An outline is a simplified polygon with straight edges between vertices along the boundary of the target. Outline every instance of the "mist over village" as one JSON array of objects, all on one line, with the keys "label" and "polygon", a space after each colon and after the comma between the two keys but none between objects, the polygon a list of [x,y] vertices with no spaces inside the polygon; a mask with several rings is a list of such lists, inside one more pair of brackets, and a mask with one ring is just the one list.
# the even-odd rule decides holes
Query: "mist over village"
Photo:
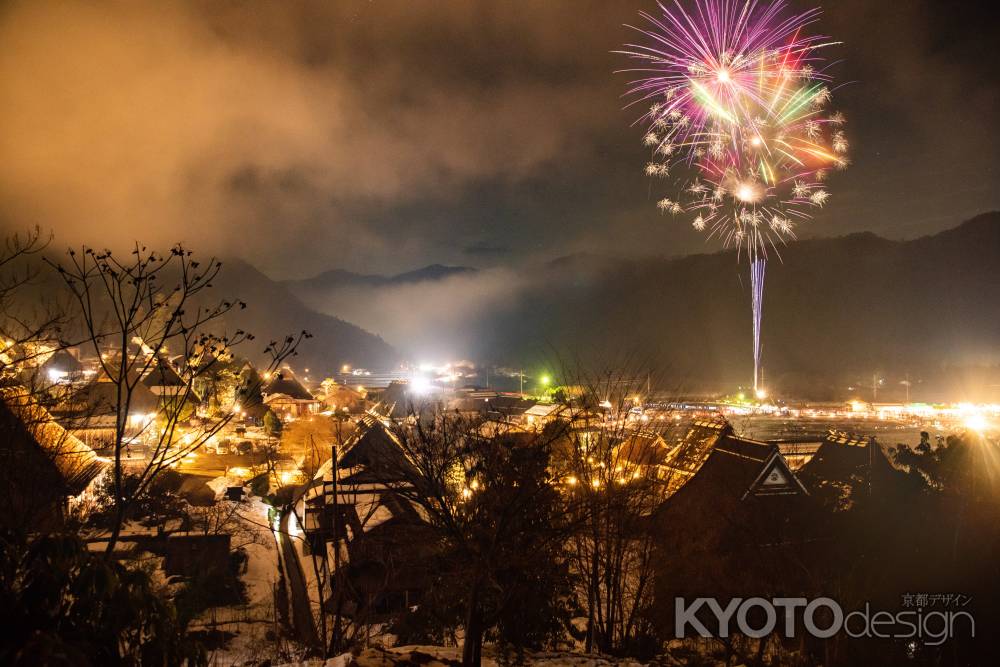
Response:
[{"label": "mist over village", "polygon": [[13,0],[0,4],[0,492],[0,665],[200,665],[254,667],[487,667],[996,665],[1000,604],[1000,143],[995,129],[1000,83],[992,55],[999,37],[987,2],[770,0],[450,1],[359,0],[280,2]]}]

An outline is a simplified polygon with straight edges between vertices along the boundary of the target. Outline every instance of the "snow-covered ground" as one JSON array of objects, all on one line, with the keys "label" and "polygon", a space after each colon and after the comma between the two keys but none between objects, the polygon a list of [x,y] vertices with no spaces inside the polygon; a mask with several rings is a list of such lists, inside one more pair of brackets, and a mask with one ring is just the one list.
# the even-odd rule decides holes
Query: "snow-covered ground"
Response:
[{"label": "snow-covered ground", "polygon": [[247,603],[243,605],[211,608],[202,615],[191,629],[210,629],[222,631],[236,635],[225,648],[210,654],[210,664],[222,666],[237,665],[261,660],[272,655],[274,642],[266,637],[268,631],[277,631],[278,616],[274,603],[275,597],[274,593],[279,577],[277,547],[268,518],[269,506],[258,498],[252,498],[242,503],[237,515],[244,528],[254,533],[255,540],[243,546],[248,558],[246,571],[240,578],[246,585]]},{"label": "snow-covered ground", "polygon": [[[461,647],[448,647],[415,645],[391,648],[386,650],[376,649],[368,649],[356,655],[348,653],[325,660],[315,660],[287,663],[279,667],[389,667],[393,665],[420,665],[424,667],[435,667],[461,664]],[[578,653],[546,652],[526,655],[526,664],[543,665],[547,667],[639,667],[642,663],[628,659],[618,659],[608,656]],[[484,655],[482,659],[482,667],[499,667],[499,661],[492,655]]]}]

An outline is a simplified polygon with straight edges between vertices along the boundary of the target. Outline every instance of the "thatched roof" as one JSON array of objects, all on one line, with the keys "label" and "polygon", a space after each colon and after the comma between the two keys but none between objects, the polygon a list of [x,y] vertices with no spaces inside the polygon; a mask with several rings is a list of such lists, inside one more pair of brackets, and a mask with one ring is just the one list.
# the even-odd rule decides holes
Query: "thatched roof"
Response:
[{"label": "thatched roof", "polygon": [[274,372],[270,380],[265,386],[262,391],[265,396],[281,394],[295,400],[311,400],[314,398],[310,392],[301,383],[290,370],[284,369],[279,371]]},{"label": "thatched roof", "polygon": [[362,424],[358,434],[347,443],[346,450],[338,462],[338,469],[352,471],[341,482],[346,483],[374,483],[388,481],[399,481],[407,465],[406,456],[398,439],[382,422],[377,420],[367,424]]},{"label": "thatched roof", "polygon": [[[41,465],[43,477],[38,480],[39,484],[49,483],[44,477],[53,472],[54,481],[64,496],[77,496],[107,467],[107,462],[96,455],[93,450],[54,421],[46,409],[39,405],[24,388],[5,388],[0,391],[0,428],[5,436],[0,446],[25,454]],[[38,474],[38,468],[25,467],[25,474]]]},{"label": "thatched roof", "polygon": [[[106,380],[99,380],[74,389],[64,404],[55,409],[56,414],[71,413],[86,417],[95,417],[111,415],[116,413],[118,387],[116,383]],[[140,382],[133,387],[130,398],[129,409],[130,414],[154,413],[157,409],[160,402],[157,396],[146,386]]]},{"label": "thatched roof", "polygon": [[662,439],[654,434],[640,433],[631,433],[615,446],[614,457],[616,462],[647,466],[664,464],[670,451]]},{"label": "thatched roof", "polygon": [[172,363],[164,356],[160,356],[156,363],[152,364],[142,381],[145,386],[150,387],[186,387],[187,383],[179,374]]}]

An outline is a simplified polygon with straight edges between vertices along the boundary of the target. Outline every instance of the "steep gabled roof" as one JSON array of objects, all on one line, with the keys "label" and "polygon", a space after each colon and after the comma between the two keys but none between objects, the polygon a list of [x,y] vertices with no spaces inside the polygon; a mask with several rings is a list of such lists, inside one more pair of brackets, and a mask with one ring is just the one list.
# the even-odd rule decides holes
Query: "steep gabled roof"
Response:
[{"label": "steep gabled roof", "polygon": [[42,369],[46,371],[53,370],[60,371],[66,373],[74,373],[82,371],[83,367],[80,361],[65,349],[58,349],[42,364]]},{"label": "steep gabled roof", "polygon": [[888,458],[882,445],[870,437],[834,431],[830,431],[812,459],[800,469],[799,474],[807,487],[812,488],[835,486],[845,489],[849,487],[859,490],[864,489],[877,491],[886,485],[901,482],[906,478],[906,474],[895,467]]},{"label": "steep gabled roof", "polygon": [[776,445],[746,439],[727,434],[718,439],[707,458],[694,475],[672,493],[656,512],[661,518],[672,517],[672,521],[689,521],[708,529],[708,522],[720,528],[739,522],[758,508],[775,508],[799,497],[807,496],[808,492],[785,463]]},{"label": "steep gabled roof", "polygon": [[[99,380],[73,389],[72,393],[67,397],[66,401],[52,410],[60,415],[70,415],[84,417],[95,417],[113,415],[116,411],[118,387],[115,383],[107,380]],[[131,396],[130,405],[130,414],[140,414],[156,412],[160,400],[141,382],[134,386]]]},{"label": "steep gabled roof", "polygon": [[408,464],[400,443],[394,434],[379,420],[372,420],[368,426],[361,424],[361,431],[348,443],[345,453],[340,457],[337,467],[342,470],[352,470],[348,477],[343,478],[343,483],[367,483],[387,481],[399,481],[403,467]]},{"label": "steep gabled roof", "polygon": [[152,364],[149,370],[142,381],[147,387],[185,387],[187,384],[177,371],[174,366],[165,356],[160,356],[156,363]]},{"label": "steep gabled roof", "polygon": [[637,465],[664,465],[671,450],[664,443],[662,438],[655,434],[645,433],[633,433],[624,438],[615,448],[614,453],[615,462]]},{"label": "steep gabled roof", "polygon": [[674,493],[699,471],[710,455],[717,442],[724,436],[733,433],[731,425],[723,419],[694,420],[685,435],[673,448],[666,457],[663,464],[668,482],[669,493]]},{"label": "steep gabled roof", "polygon": [[730,491],[741,492],[740,500],[750,495],[806,494],[806,490],[788,467],[781,455],[777,445],[736,437],[730,433],[719,440],[702,469],[720,479],[725,479]]},{"label": "steep gabled roof", "polygon": [[[34,458],[54,473],[53,482],[57,486],[55,490],[66,496],[77,496],[107,467],[107,462],[97,456],[93,450],[54,421],[49,413],[34,400],[27,391],[7,388],[0,391],[0,429],[5,435],[3,446],[38,455]],[[24,474],[38,474],[31,468],[25,467]],[[37,484],[48,484],[48,480],[39,478]]]},{"label": "steep gabled roof", "polygon": [[566,406],[559,403],[537,403],[524,411],[523,415],[528,418],[545,418],[554,417],[566,410]]},{"label": "steep gabled roof", "polygon": [[274,372],[271,378],[264,387],[263,392],[265,396],[276,394],[283,394],[295,400],[314,400],[313,396],[299,381],[289,369],[283,369],[282,370]]}]

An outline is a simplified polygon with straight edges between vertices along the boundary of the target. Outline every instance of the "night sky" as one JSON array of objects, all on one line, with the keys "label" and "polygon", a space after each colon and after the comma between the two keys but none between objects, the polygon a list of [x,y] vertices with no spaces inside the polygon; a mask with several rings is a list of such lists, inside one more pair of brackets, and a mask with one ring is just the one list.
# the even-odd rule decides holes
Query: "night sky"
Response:
[{"label": "night sky", "polygon": [[[246,258],[275,277],[299,277],[334,267],[367,272],[400,272],[433,262],[504,268],[573,253],[678,255],[717,248],[683,221],[659,215],[653,203],[666,192],[641,173],[648,154],[622,98],[627,60],[611,52],[633,36],[622,24],[639,22],[638,9],[655,9],[649,1],[361,2],[44,2],[0,3],[0,227],[11,229],[37,224],[56,233],[57,242],[114,246],[137,238],[158,245],[183,240],[198,250]],[[985,2],[839,0],[827,3],[818,31],[845,43],[828,50],[838,82],[832,107],[846,112],[853,165],[831,177],[832,201],[800,235],[825,236],[863,230],[894,238],[911,238],[953,226],[975,213],[1000,207],[996,167],[1000,149],[996,128],[1000,83],[995,51],[1000,35]]]}]

